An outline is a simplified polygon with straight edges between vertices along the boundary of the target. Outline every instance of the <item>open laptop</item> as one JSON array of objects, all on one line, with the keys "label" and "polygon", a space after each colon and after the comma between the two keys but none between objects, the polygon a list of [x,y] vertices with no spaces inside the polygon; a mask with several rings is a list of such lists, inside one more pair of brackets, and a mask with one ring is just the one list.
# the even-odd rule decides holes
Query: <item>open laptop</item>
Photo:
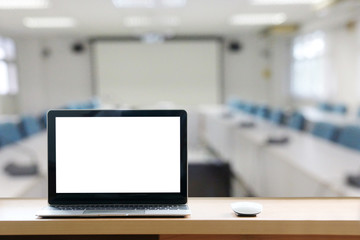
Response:
[{"label": "open laptop", "polygon": [[38,212],[37,216],[44,217],[100,217],[123,216],[186,216],[190,214],[187,204],[187,113],[183,110],[50,110],[48,114],[48,200],[49,206]]}]

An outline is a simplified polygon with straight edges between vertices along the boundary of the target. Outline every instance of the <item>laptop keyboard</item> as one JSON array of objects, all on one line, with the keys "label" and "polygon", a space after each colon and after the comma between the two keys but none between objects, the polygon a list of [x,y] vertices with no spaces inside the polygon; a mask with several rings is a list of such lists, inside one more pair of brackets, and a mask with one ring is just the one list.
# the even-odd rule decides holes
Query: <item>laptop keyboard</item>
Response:
[{"label": "laptop keyboard", "polygon": [[101,205],[95,204],[97,205],[53,205],[52,207],[58,210],[111,210],[163,210],[187,210],[189,206],[182,204],[169,205],[157,204],[124,204],[118,205],[120,204],[113,204],[115,205],[109,204]]}]

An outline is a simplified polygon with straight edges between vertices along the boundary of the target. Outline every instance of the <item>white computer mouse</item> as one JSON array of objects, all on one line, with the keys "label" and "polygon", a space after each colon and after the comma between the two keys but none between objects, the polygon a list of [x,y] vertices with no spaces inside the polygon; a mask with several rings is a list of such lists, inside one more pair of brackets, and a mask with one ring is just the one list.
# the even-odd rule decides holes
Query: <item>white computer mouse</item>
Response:
[{"label": "white computer mouse", "polygon": [[232,210],[239,216],[255,216],[261,212],[263,208],[261,204],[254,202],[234,202],[236,203],[232,203],[231,206]]}]

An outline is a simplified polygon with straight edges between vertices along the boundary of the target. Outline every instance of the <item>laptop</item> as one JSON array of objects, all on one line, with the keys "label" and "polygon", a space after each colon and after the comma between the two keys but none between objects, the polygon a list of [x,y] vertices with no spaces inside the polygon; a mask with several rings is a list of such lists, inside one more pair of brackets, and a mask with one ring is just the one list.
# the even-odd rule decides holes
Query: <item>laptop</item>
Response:
[{"label": "laptop", "polygon": [[47,115],[48,121],[48,201],[49,205],[37,213],[38,217],[93,217],[164,216],[183,217],[191,214],[187,201],[187,113],[183,110],[50,110]]}]

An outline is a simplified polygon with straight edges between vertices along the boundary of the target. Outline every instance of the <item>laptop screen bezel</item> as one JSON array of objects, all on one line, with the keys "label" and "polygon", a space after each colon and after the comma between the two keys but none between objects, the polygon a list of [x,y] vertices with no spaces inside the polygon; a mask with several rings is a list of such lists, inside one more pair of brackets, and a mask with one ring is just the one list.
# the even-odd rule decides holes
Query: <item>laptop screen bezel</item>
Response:
[{"label": "laptop screen bezel", "polygon": [[[48,201],[50,205],[59,204],[144,204],[153,204],[157,203],[162,204],[182,204],[187,203],[187,165],[187,114],[185,110],[50,110],[47,115],[48,145]],[[58,117],[180,117],[180,192],[172,193],[56,193],[56,118]]]}]

